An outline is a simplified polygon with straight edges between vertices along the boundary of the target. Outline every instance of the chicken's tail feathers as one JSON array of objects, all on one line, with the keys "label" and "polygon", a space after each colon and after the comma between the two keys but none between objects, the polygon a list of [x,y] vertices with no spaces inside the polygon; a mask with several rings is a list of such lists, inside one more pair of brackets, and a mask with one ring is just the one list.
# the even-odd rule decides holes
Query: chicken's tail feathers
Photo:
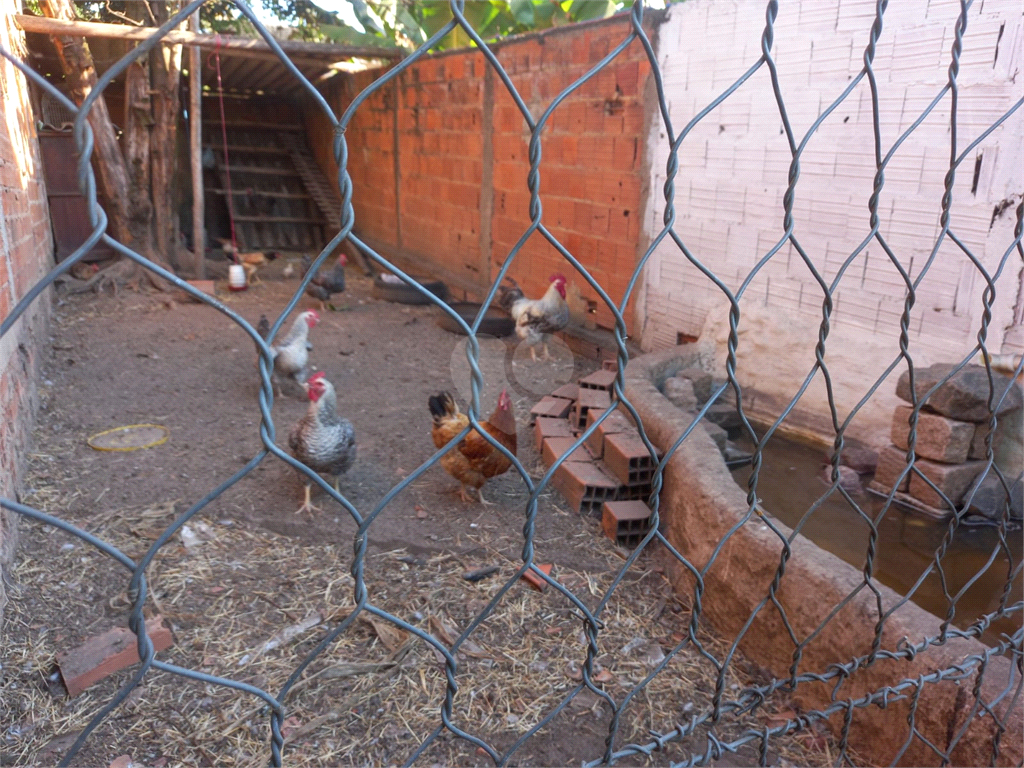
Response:
[{"label": "chicken's tail feathers", "polygon": [[452,416],[458,414],[458,407],[450,393],[445,391],[429,396],[428,401],[428,406],[436,426],[443,418]]}]

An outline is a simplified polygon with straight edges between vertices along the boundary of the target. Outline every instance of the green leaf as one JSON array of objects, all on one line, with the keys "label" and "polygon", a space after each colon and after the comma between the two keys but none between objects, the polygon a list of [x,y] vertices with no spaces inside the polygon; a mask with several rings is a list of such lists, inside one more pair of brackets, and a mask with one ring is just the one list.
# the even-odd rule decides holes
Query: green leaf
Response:
[{"label": "green leaf", "polygon": [[605,18],[615,13],[616,5],[612,0],[572,0],[570,9],[568,11],[569,15],[572,20],[576,22]]},{"label": "green leaf", "polygon": [[532,27],[535,22],[535,8],[532,0],[509,0],[509,8],[513,16],[518,23],[527,27]]}]

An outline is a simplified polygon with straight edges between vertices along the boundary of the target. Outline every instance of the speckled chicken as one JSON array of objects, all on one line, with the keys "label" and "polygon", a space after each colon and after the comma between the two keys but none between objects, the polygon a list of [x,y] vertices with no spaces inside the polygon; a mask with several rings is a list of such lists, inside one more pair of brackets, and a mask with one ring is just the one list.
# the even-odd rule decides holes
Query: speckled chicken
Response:
[{"label": "speckled chicken", "polygon": [[[356,457],[355,431],[351,422],[337,414],[337,401],[334,387],[321,371],[312,376],[306,386],[310,402],[307,412],[291,431],[288,442],[292,455],[298,460],[317,473],[331,477],[334,489],[339,491],[339,476],[350,468]],[[311,504],[311,482],[303,475],[305,490],[304,502],[296,513],[308,512],[318,509]]]},{"label": "speckled chicken", "polygon": [[[317,272],[306,287],[305,292],[320,302],[322,311],[326,311],[332,294],[345,292],[345,268],[347,261],[345,254],[341,254],[333,267],[329,270],[322,269]],[[304,275],[309,271],[312,261],[308,254],[303,254],[301,262]]]},{"label": "speckled chicken", "polygon": [[545,360],[552,359],[548,348],[548,340],[551,334],[563,329],[569,324],[570,314],[566,299],[566,278],[559,273],[550,277],[551,285],[540,299],[527,299],[517,284],[509,278],[512,288],[502,287],[499,301],[502,306],[507,309],[516,324],[515,329],[517,336],[529,346],[532,358],[535,363],[537,359],[535,348],[539,344],[543,344]]}]

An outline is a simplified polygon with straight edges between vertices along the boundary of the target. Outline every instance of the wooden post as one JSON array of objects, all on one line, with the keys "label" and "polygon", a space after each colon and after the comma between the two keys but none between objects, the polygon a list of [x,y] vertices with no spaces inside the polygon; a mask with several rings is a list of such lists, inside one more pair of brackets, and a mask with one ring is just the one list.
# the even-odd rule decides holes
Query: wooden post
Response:
[{"label": "wooden post", "polygon": [[[191,170],[192,176],[192,201],[193,248],[195,256],[195,271],[196,279],[205,279],[205,245],[204,212],[205,208],[202,161],[201,76],[201,50],[194,46],[189,48],[189,82],[190,98],[189,113]],[[190,16],[190,30],[194,33],[199,33],[199,9]]]}]

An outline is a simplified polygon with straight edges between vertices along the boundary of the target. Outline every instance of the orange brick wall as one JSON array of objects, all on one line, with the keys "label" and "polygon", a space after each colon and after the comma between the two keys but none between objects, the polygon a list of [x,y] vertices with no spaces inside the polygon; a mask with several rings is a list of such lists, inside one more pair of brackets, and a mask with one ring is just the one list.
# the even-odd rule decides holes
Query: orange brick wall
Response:
[{"label": "orange brick wall", "polygon": [[[424,263],[422,269],[478,290],[487,286],[529,224],[527,176],[529,170],[527,125],[501,80],[478,50],[437,55],[417,62],[358,109],[346,133],[357,232],[403,261]],[[540,188],[544,225],[590,272],[615,302],[620,301],[638,257],[640,238],[639,220],[644,193],[645,82],[651,72],[640,44],[636,40],[611,64],[562,102],[549,119],[541,136]],[[514,38],[494,46],[499,59],[535,119],[558,94],[587,71],[629,34],[629,20],[621,17]],[[612,315],[585,281],[539,233],[535,233],[517,255],[509,273],[528,294],[540,295],[554,272],[564,272],[596,309],[592,318],[602,327],[612,327]],[[307,128],[325,172],[337,173],[330,148],[331,126],[314,109],[306,108]],[[346,76],[327,96],[338,115],[364,87],[387,70],[375,70]]]},{"label": "orange brick wall", "polygon": [[[0,122],[0,318],[8,317],[14,305],[52,265],[53,253],[49,216],[27,83],[22,75],[5,59],[0,59],[0,101],[5,119]],[[46,335],[48,318],[48,294],[43,294],[0,341],[0,496],[15,499],[21,478],[37,400],[35,384],[41,347]],[[0,0],[0,45],[22,57],[26,54],[23,35],[13,25],[12,14],[20,9],[14,0]],[[12,561],[15,537],[14,516],[0,510],[0,571]],[[3,576],[0,572],[0,621],[5,601]]]}]

